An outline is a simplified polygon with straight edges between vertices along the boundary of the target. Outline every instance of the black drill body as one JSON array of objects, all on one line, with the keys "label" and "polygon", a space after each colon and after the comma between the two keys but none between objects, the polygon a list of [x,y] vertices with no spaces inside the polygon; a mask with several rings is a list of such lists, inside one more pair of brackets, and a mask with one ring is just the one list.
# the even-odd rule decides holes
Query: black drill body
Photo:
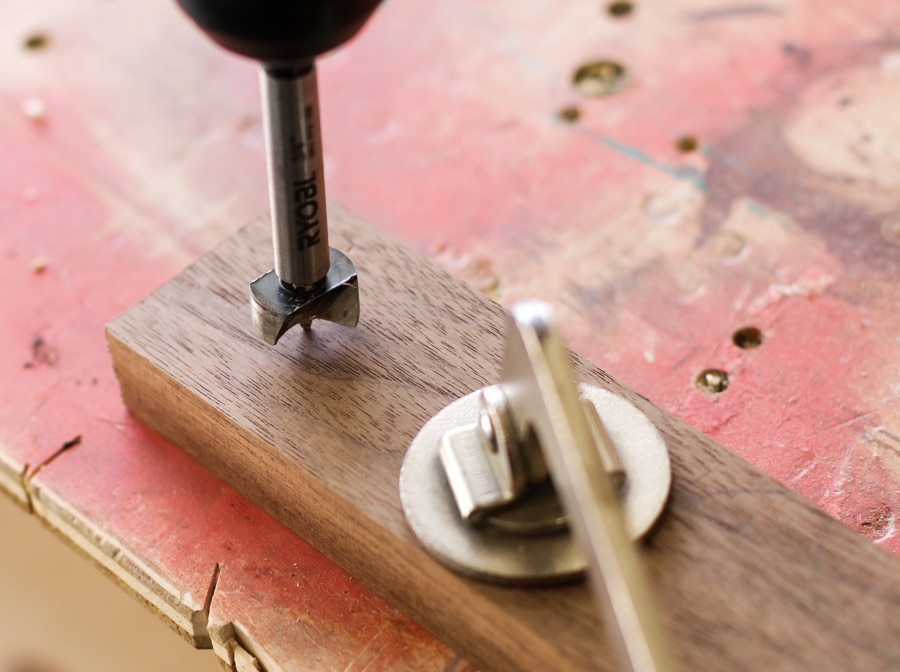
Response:
[{"label": "black drill body", "polygon": [[310,61],[316,57],[339,46],[358,32],[376,8],[381,0],[176,0],[186,13],[215,41],[226,49],[262,62],[274,64]]}]

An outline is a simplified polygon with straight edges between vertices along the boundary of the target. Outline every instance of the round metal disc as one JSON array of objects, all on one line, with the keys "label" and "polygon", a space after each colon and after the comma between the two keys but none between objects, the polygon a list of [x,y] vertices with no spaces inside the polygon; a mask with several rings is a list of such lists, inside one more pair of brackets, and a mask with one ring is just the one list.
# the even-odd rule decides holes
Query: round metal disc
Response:
[{"label": "round metal disc", "polygon": [[[514,535],[489,526],[474,527],[462,521],[439,459],[440,440],[447,431],[476,422],[479,414],[479,395],[477,391],[447,406],[428,422],[414,439],[404,459],[400,475],[400,498],[410,527],[423,546],[441,563],[461,573],[496,582],[518,584],[544,584],[561,582],[579,577],[587,567],[584,558],[567,531],[535,536]],[[671,483],[671,472],[668,452],[661,434],[645,415],[622,397],[595,386],[579,385],[581,396],[594,404],[624,467],[627,479],[619,492],[628,531],[635,540],[643,537],[652,527],[665,507]]]}]

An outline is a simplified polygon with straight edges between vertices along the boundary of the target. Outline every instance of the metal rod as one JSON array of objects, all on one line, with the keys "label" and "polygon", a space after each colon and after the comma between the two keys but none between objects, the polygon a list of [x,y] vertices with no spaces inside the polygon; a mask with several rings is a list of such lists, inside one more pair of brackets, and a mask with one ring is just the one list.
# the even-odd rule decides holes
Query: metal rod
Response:
[{"label": "metal rod", "polygon": [[555,327],[548,307],[538,302],[523,302],[512,308],[520,340],[508,342],[504,366],[504,382],[516,413],[531,423],[538,435],[554,486],[568,516],[570,529],[586,557],[589,579],[598,603],[606,605],[612,621],[610,631],[617,634],[629,669],[635,672],[668,672],[675,669],[650,588],[636,549],[628,536],[621,506],[593,439],[589,423],[573,381],[568,353]]},{"label": "metal rod", "polygon": [[553,482],[569,516],[569,525],[588,561],[589,579],[598,604],[607,604],[615,624],[613,631],[617,630],[632,672],[661,672],[673,669],[650,589],[635,549],[625,531],[624,522],[610,480],[595,448],[583,450],[581,446],[567,441],[561,441],[554,446],[544,448],[553,466]]},{"label": "metal rod", "polygon": [[272,222],[276,273],[286,289],[306,291],[318,286],[328,273],[330,260],[327,227],[324,176],[315,63],[305,63],[295,66],[263,65],[260,72]]}]

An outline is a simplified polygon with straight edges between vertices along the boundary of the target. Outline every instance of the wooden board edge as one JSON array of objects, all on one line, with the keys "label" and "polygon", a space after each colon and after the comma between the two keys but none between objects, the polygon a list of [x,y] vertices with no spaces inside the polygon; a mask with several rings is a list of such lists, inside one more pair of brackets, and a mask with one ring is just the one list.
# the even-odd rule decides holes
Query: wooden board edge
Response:
[{"label": "wooden board edge", "polygon": [[27,510],[30,509],[29,497],[24,482],[23,476],[28,466],[18,464],[14,459],[0,450],[0,492],[4,492],[17,504]]},{"label": "wooden board edge", "polygon": [[206,626],[205,605],[176,589],[155,569],[142,560],[117,539],[97,528],[63,499],[34,482],[31,489],[35,516],[78,552],[89,559],[118,585],[158,616],[166,625],[194,648],[209,649],[213,646]]},{"label": "wooden board edge", "polygon": [[[326,556],[391,604],[402,605],[401,609],[431,633],[445,633],[459,629],[453,618],[421,599],[435,588],[430,577],[421,571],[422,565],[434,562],[417,543],[410,542],[409,551],[422,562],[409,562],[390,552],[392,541],[375,521],[354,527],[363,539],[337,533],[348,521],[359,517],[360,513],[333,492],[305,474],[294,474],[287,463],[268,463],[267,470],[307,492],[307,496],[326,503],[331,515],[306,517],[280,507],[274,499],[248,496],[249,500],[296,532],[301,529],[307,532],[302,535]],[[179,445],[188,455],[199,461],[215,475],[226,480],[234,470],[250,473],[245,463],[230,463],[221,456],[219,461],[211,460],[196,447],[244,433],[242,428],[223,415],[218,414],[218,422],[210,423],[220,436],[210,436],[199,424],[172,422],[171,409],[188,407],[195,400],[178,395],[178,386],[143,358],[118,337],[114,328],[108,327],[106,332],[110,351],[119,379],[124,402],[139,420],[164,437],[180,436]],[[580,669],[555,647],[526,628],[509,632],[506,640],[499,643],[490,639],[493,624],[503,619],[503,611],[488,608],[472,612],[472,620],[483,622],[483,628],[468,627],[455,642],[464,651],[495,651],[495,656],[479,656],[478,663],[489,669],[506,669],[512,660],[517,669],[528,669],[535,665],[564,672]],[[359,557],[384,549],[379,565],[391,566],[392,561],[398,561],[391,573],[396,577],[388,582]],[[473,603],[485,603],[462,578],[446,570],[449,579],[459,593],[470,593]],[[246,441],[244,450],[234,452],[250,460],[268,459],[272,456],[262,456]],[[149,400],[143,392],[148,389],[158,391],[164,389],[176,396],[163,401],[165,395],[153,394]],[[470,637],[472,629],[486,633],[481,637]],[[404,586],[400,591],[391,586]]]}]

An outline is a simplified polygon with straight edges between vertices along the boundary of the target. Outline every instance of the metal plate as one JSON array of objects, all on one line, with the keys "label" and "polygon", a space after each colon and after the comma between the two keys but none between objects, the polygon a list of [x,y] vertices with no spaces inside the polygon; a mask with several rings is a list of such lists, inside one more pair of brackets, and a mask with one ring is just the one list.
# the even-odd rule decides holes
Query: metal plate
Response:
[{"label": "metal plate", "polygon": [[[476,391],[447,406],[426,424],[414,439],[403,462],[400,475],[400,498],[410,527],[428,552],[443,564],[460,573],[495,582],[514,584],[551,584],[579,578],[587,567],[583,557],[567,532],[538,536],[515,536],[487,527],[474,527],[462,522],[439,460],[439,444],[444,432],[477,421],[480,393]],[[595,386],[579,385],[580,394],[594,404],[607,431],[618,452],[626,473],[626,482],[620,491],[627,528],[633,539],[640,539],[651,529],[665,507],[671,483],[671,470],[668,452],[661,434],[645,415],[622,397]]]}]

